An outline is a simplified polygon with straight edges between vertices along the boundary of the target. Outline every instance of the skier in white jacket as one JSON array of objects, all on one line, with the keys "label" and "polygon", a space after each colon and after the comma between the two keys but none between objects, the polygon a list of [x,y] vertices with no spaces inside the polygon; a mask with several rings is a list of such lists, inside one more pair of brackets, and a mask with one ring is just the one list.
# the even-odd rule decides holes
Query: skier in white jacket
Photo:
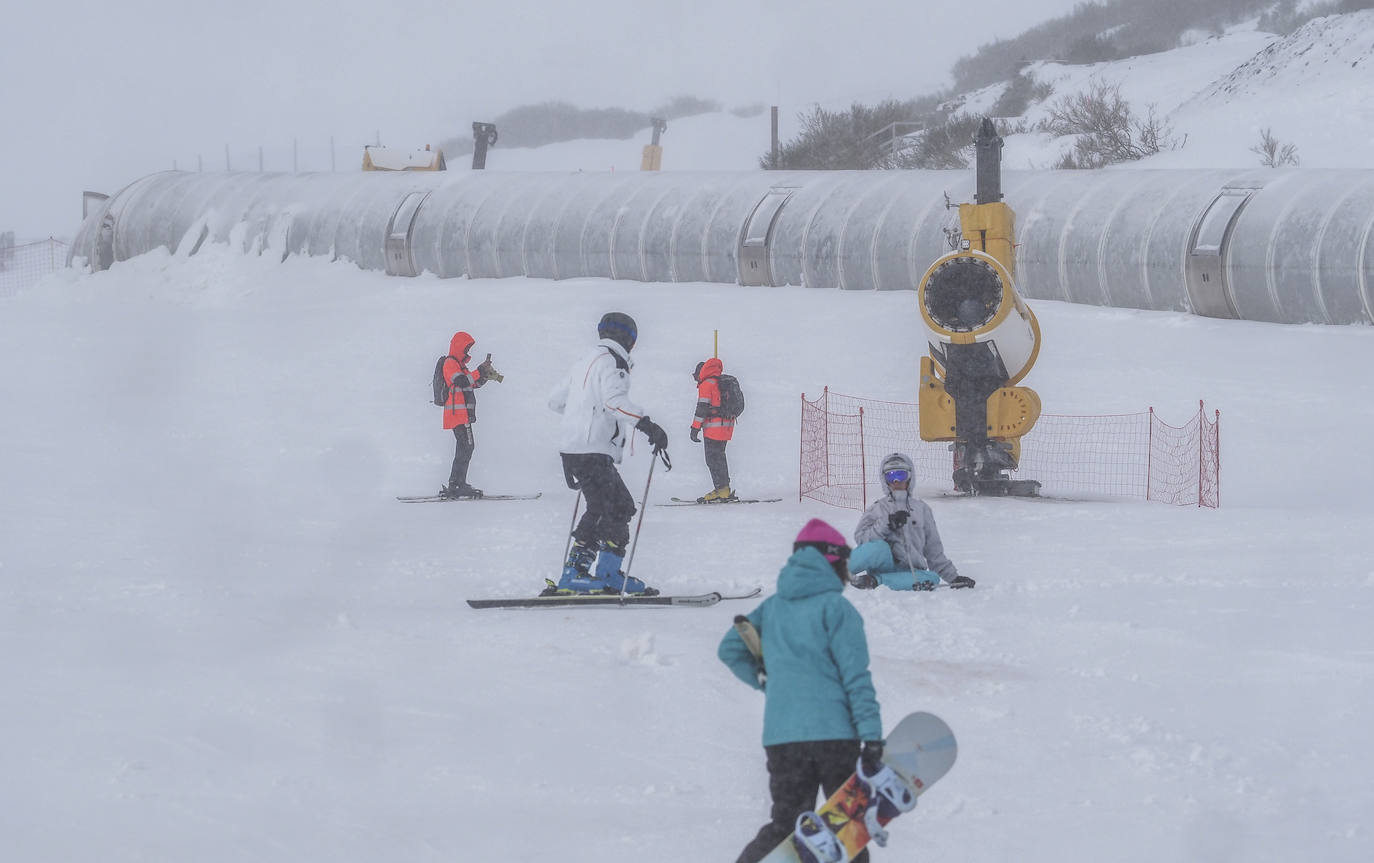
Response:
[{"label": "skier in white jacket", "polygon": [[952,588],[973,588],[974,579],[959,574],[953,562],[946,556],[931,508],[926,502],[910,494],[909,488],[914,466],[910,458],[903,453],[892,453],[881,461],[880,471],[887,492],[866,510],[855,529],[856,546],[850,558],[851,582],[854,586],[867,589],[883,585],[895,590],[931,590],[943,580]]},{"label": "skier in white jacket", "polygon": [[586,510],[573,531],[573,542],[558,584],[549,586],[544,595],[597,593],[658,594],[639,580],[620,571],[629,537],[629,524],[636,510],[634,499],[615,467],[622,459],[624,446],[636,428],[645,434],[656,456],[668,447],[667,433],[630,399],[631,351],[637,339],[637,327],[633,319],[624,313],[608,312],[601,318],[597,329],[599,340],[595,348],[576,362],[549,396],[549,407],[562,415],[559,440],[565,477],[570,488],[581,490],[586,499]]}]

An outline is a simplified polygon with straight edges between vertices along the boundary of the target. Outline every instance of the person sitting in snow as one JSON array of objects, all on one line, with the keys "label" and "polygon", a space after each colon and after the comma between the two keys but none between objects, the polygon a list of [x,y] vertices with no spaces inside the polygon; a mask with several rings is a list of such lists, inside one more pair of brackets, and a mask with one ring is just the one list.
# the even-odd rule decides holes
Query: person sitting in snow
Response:
[{"label": "person sitting in snow", "polygon": [[[741,852],[736,863],[757,863],[793,832],[798,816],[816,807],[818,788],[826,799],[847,781],[860,758],[868,775],[880,770],[883,748],[880,710],[869,668],[869,653],[861,614],[843,595],[850,549],[840,531],[820,519],[811,519],[797,535],[791,555],[777,577],[777,591],[746,616],[762,647],[757,657],[735,627],[727,631],[718,648],[718,656],[741,681],[765,693],[763,738],[772,804],[770,819]],[[867,849],[853,859],[859,863],[868,861]]]},{"label": "person sitting in snow", "polygon": [[721,415],[721,395],[718,378],[723,372],[723,365],[720,359],[713,357],[696,365],[692,378],[697,382],[697,404],[689,436],[694,443],[701,443],[704,435],[704,455],[714,489],[696,500],[700,503],[736,502],[738,498],[731,488],[728,464],[725,452],[727,443],[732,437],[736,419]]},{"label": "person sitting in snow", "polygon": [[961,575],[945,553],[932,511],[926,502],[910,494],[909,489],[914,467],[912,460],[903,453],[891,453],[880,463],[880,473],[886,492],[865,511],[855,530],[856,547],[850,561],[853,586],[870,590],[881,584],[895,590],[930,590],[944,580],[952,588],[973,588],[974,579]]},{"label": "person sitting in snow", "polygon": [[481,387],[490,379],[503,379],[492,367],[490,356],[474,369],[468,368],[475,339],[464,330],[453,335],[442,373],[450,388],[443,412],[443,429],[452,429],[456,445],[448,484],[440,489],[439,496],[453,499],[469,499],[483,497],[483,492],[467,483],[467,474],[475,448],[475,439],[472,427],[476,420],[475,389]]}]

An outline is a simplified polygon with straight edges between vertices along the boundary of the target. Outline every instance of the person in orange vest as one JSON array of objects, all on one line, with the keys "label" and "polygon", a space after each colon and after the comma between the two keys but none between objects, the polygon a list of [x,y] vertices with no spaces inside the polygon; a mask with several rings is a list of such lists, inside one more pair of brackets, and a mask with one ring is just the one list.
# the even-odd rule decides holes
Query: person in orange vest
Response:
[{"label": "person in orange vest", "polygon": [[475,389],[480,388],[490,379],[501,380],[502,376],[492,367],[490,355],[473,370],[468,367],[475,339],[464,330],[453,335],[443,367],[443,376],[451,388],[443,412],[443,428],[452,430],[456,441],[456,449],[448,483],[439,492],[440,496],[452,499],[471,499],[483,497],[483,492],[467,483],[467,474],[475,446],[475,440],[472,426],[476,419]]},{"label": "person in orange vest", "polygon": [[732,437],[736,419],[722,415],[722,401],[718,378],[723,372],[723,365],[720,359],[713,357],[696,365],[692,378],[697,382],[698,397],[695,414],[689,434],[694,443],[704,443],[705,460],[713,485],[713,490],[697,499],[697,503],[720,503],[737,501],[738,497],[731,489],[728,463],[725,452],[727,443]]}]

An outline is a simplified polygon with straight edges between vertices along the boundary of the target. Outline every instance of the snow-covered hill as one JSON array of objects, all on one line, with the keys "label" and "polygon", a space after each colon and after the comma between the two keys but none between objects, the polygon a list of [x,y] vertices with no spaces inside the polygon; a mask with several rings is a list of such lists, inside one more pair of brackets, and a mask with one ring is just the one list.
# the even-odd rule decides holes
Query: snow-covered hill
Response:
[{"label": "snow-covered hill", "polygon": [[[1140,119],[1151,109],[1172,128],[1175,148],[1123,167],[1182,168],[1258,168],[1261,158],[1252,151],[1267,128],[1276,140],[1294,145],[1302,167],[1325,168],[1374,166],[1374,9],[1314,19],[1285,38],[1255,30],[1253,22],[1170,51],[1077,67],[1053,62],[1032,63],[1025,72],[1054,90],[1046,100],[1032,105],[1021,118],[1028,131],[1005,136],[1004,166],[1013,169],[1050,169],[1073,142],[1033,130],[1057,100],[1100,84],[1117,87]],[[663,170],[753,170],[769,147],[769,118],[766,113],[743,118],[724,113],[675,120],[663,138]],[[578,141],[527,150],[493,150],[487,162],[490,169],[638,170],[642,148],[651,138],[647,129],[629,141]],[[988,114],[1008,84],[1002,82],[950,100],[952,110],[977,115]],[[800,131],[799,117],[815,106],[792,106],[780,113],[780,136],[785,142]],[[849,106],[836,103],[824,107],[839,111]]]}]

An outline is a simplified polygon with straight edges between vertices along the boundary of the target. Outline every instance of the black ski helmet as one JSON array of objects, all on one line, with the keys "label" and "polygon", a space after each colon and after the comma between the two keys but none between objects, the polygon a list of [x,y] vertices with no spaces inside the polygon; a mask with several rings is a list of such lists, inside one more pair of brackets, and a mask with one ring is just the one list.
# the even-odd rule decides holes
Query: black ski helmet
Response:
[{"label": "black ski helmet", "polygon": [[618,343],[628,351],[632,351],[637,339],[637,326],[633,318],[626,314],[618,312],[608,312],[602,316],[597,328],[598,337],[605,339],[609,339]]}]

